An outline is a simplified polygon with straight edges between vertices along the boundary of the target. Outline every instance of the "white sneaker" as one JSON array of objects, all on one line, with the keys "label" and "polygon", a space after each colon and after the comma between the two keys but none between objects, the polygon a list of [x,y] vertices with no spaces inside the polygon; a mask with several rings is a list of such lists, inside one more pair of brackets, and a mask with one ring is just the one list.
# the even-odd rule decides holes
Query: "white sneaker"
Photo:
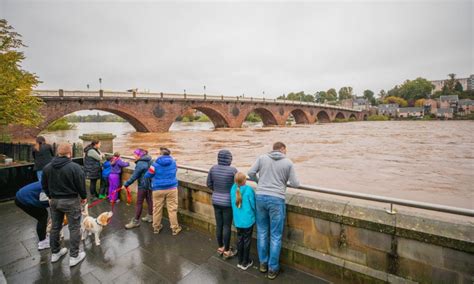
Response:
[{"label": "white sneaker", "polygon": [[61,248],[61,250],[57,253],[53,253],[51,256],[51,262],[53,263],[57,262],[60,258],[66,254],[67,254],[68,250],[67,248]]},{"label": "white sneaker", "polygon": [[46,238],[42,241],[38,242],[38,250],[42,250],[50,248],[50,243],[49,238]]},{"label": "white sneaker", "polygon": [[79,252],[77,257],[70,257],[69,263],[70,267],[72,267],[80,263],[85,258],[86,254],[85,252]]}]

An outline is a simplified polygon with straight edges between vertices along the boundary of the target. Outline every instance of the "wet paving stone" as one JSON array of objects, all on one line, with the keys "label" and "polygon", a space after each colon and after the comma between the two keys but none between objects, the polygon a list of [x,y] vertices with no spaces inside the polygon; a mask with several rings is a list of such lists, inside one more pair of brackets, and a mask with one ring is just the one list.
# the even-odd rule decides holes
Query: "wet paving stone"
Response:
[{"label": "wet paving stone", "polygon": [[[124,226],[134,214],[134,207],[121,203],[115,206],[112,221],[101,233],[101,246],[96,246],[92,236],[81,242],[81,249],[86,252],[86,259],[75,267],[69,268],[69,255],[64,256],[59,262],[52,264],[50,250],[37,251],[36,221],[24,213],[11,202],[0,203],[0,225],[4,233],[0,245],[0,267],[8,283],[125,283],[285,283],[297,282],[302,283],[329,283],[324,280],[284,266],[284,272],[274,282],[267,279],[258,271],[256,254],[252,256],[255,262],[254,267],[244,272],[237,268],[237,259],[224,260],[216,254],[217,245],[214,239],[210,236],[186,227],[178,236],[172,236],[167,220],[163,220],[164,228],[159,235],[153,234],[151,223],[142,223],[140,227],[125,231]],[[88,211],[92,217],[106,211],[110,210],[110,205],[104,202]],[[69,241],[69,233],[66,226],[63,246],[68,247]],[[5,217],[11,220],[6,222]]]}]

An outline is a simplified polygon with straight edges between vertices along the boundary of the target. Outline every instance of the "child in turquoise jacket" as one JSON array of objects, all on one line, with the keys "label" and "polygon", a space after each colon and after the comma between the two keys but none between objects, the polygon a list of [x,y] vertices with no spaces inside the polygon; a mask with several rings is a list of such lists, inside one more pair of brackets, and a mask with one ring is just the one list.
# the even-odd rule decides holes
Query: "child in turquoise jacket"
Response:
[{"label": "child in turquoise jacket", "polygon": [[253,226],[255,222],[255,214],[256,210],[255,201],[255,194],[253,188],[247,185],[246,184],[246,175],[239,171],[235,176],[235,182],[231,189],[231,203],[233,211],[234,224],[237,230],[238,242],[237,240],[238,259],[238,263],[237,267],[243,270],[246,270],[253,265],[253,261],[249,258],[252,236]]}]

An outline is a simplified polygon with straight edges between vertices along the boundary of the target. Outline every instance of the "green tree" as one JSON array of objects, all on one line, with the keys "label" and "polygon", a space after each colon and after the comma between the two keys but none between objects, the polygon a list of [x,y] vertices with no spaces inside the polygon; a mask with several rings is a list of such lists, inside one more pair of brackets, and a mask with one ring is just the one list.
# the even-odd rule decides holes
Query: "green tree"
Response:
[{"label": "green tree", "polygon": [[340,88],[339,93],[339,100],[351,99],[353,96],[353,91],[352,87],[348,86],[346,87],[344,87]]},{"label": "green tree", "polygon": [[423,78],[420,77],[414,80],[407,80],[399,87],[398,92],[398,96],[410,102],[414,103],[417,99],[428,98],[432,91],[434,87],[431,82]]},{"label": "green tree", "polygon": [[459,92],[463,92],[463,88],[462,84],[458,81],[457,81],[454,88],[454,91]]},{"label": "green tree", "polygon": [[280,96],[276,99],[282,99],[286,100],[299,101],[310,102],[314,102],[315,100],[314,96],[310,94],[306,94],[302,91],[295,93],[292,92],[285,96],[285,95]]},{"label": "green tree", "polygon": [[330,88],[330,89],[326,91],[327,101],[336,101],[337,99],[337,93],[335,89],[334,88]]},{"label": "green tree", "polygon": [[25,46],[21,39],[21,35],[15,32],[5,19],[0,19],[0,124],[2,136],[1,135],[0,140],[9,140],[6,130],[9,125],[36,126],[43,120],[39,110],[42,104],[41,100],[31,95],[32,89],[40,83],[36,75],[21,68],[21,63],[25,58],[24,53],[18,50]]},{"label": "green tree", "polygon": [[363,95],[363,97],[370,101],[374,98],[374,92],[370,90],[366,89],[368,90],[364,90]]}]

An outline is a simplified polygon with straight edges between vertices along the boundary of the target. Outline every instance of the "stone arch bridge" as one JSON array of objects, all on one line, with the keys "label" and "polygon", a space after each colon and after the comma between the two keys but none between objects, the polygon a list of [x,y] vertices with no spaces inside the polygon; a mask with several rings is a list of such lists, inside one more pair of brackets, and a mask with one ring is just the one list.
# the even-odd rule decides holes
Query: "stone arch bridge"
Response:
[{"label": "stone arch bridge", "polygon": [[45,119],[37,128],[17,128],[12,130],[14,137],[35,137],[52,122],[68,114],[82,110],[101,110],[113,113],[125,119],[139,132],[166,132],[177,118],[190,109],[198,110],[208,116],[216,128],[240,128],[246,117],[252,112],[257,113],[262,119],[264,126],[284,126],[289,116],[293,114],[296,124],[308,124],[318,122],[324,123],[333,121],[337,118],[346,119],[364,120],[367,116],[367,112],[342,107],[323,104],[259,98],[180,94],[122,92],[90,91],[50,91],[34,90],[33,95],[41,98],[44,102],[41,112]]}]

